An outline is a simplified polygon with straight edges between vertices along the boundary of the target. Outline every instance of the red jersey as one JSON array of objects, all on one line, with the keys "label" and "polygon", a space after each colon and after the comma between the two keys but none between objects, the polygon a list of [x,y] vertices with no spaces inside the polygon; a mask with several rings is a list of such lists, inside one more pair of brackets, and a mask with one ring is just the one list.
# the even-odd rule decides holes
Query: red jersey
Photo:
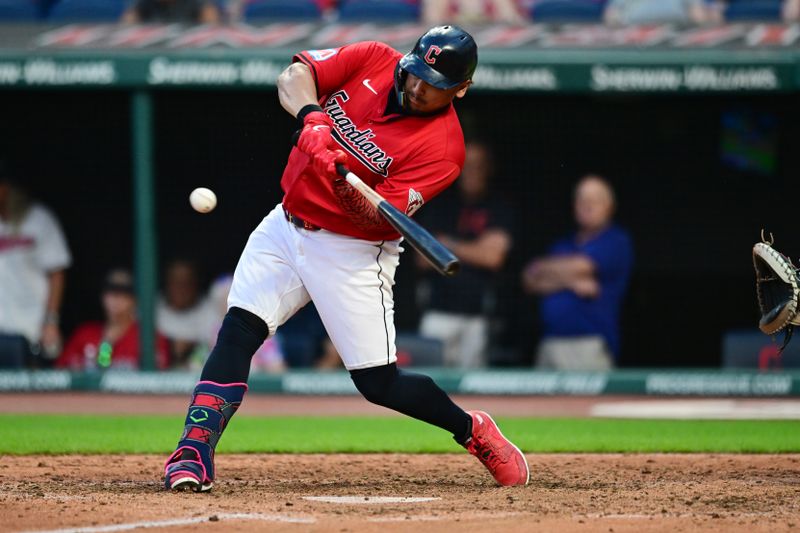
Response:
[{"label": "red jersey", "polygon": [[[347,166],[395,207],[410,215],[449,186],[460,174],[465,155],[463,134],[453,105],[433,116],[419,117],[395,113],[385,115],[389,97],[394,88],[394,71],[402,54],[380,42],[361,42],[336,49],[307,51],[297,54],[293,59],[309,66],[315,81],[320,103],[333,122],[332,136],[348,157]],[[387,240],[400,238],[393,228],[364,229],[355,225],[337,201],[331,181],[315,173],[306,154],[295,148],[291,152],[281,182],[284,192],[283,205],[287,210],[310,223],[337,233],[367,240]]]},{"label": "red jersey", "polygon": [[[97,361],[103,340],[104,326],[101,322],[89,322],[79,326],[70,338],[56,363],[56,367],[74,370],[82,370],[99,367]],[[122,369],[138,369],[140,365],[139,332],[138,323],[134,323],[125,332],[111,347],[111,368]],[[168,356],[169,348],[167,340],[159,334],[156,340],[156,367],[165,370],[168,366]]]}]

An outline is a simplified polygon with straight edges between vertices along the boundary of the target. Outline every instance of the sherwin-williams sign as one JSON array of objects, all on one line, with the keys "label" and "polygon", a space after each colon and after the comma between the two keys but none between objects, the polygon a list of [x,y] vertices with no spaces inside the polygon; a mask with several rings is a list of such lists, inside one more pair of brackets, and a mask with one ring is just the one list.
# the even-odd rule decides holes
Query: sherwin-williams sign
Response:
[{"label": "sherwin-williams sign", "polygon": [[[538,64],[534,65],[492,62],[492,56],[484,58],[475,75],[475,90],[549,92],[758,92],[791,91],[800,89],[800,65],[749,61],[693,64],[645,64],[640,56],[637,64],[614,62],[614,52],[608,52],[603,63]],[[100,54],[96,53],[87,56],[76,53],[54,55],[12,56],[0,53],[0,88],[23,87],[190,87],[273,88],[280,73],[289,61],[290,56],[269,58],[238,57],[233,53],[211,57],[184,57],[180,55],[117,55],[111,51]]]}]

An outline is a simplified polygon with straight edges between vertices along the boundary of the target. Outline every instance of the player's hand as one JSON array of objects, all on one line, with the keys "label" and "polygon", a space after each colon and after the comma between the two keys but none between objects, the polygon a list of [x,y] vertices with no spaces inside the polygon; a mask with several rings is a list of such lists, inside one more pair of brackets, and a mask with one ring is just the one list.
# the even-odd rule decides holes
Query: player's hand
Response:
[{"label": "player's hand", "polygon": [[304,124],[297,142],[297,147],[303,152],[313,158],[317,154],[328,150],[328,146],[332,143],[331,133],[332,129],[332,122],[326,113],[317,111],[306,114],[304,120]]},{"label": "player's hand", "polygon": [[319,176],[324,177],[332,181],[340,177],[337,172],[336,165],[347,163],[347,155],[342,150],[336,149],[332,150],[327,148],[322,152],[311,155],[311,162],[315,171]]},{"label": "player's hand", "polygon": [[56,359],[60,354],[62,347],[62,338],[57,324],[48,323],[43,326],[41,334],[41,338],[42,354],[46,359],[51,360]]}]

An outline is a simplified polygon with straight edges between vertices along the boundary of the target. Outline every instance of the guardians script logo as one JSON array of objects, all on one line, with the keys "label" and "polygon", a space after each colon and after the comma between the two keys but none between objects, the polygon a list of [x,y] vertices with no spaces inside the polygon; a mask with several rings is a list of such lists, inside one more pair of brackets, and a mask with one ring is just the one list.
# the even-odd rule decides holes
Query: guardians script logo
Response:
[{"label": "guardians script logo", "polygon": [[388,176],[388,169],[393,160],[378,146],[370,140],[376,136],[371,129],[359,130],[342,108],[342,104],[348,101],[349,97],[343,89],[332,94],[325,103],[325,110],[334,123],[335,128],[332,132],[332,137],[346,150],[364,164],[367,168],[384,177]]}]

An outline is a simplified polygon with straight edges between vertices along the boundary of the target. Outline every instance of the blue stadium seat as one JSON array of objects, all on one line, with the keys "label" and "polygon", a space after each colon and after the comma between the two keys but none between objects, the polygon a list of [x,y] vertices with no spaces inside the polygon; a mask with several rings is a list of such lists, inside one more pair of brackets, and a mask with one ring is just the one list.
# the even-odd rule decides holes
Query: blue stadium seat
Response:
[{"label": "blue stadium seat", "polygon": [[122,15],[127,5],[126,0],[59,0],[51,9],[49,13],[48,19],[54,21],[83,21],[88,22],[117,21]]},{"label": "blue stadium seat", "polygon": [[40,17],[40,8],[39,3],[35,0],[0,0],[0,22],[9,21],[19,22],[28,21],[34,21]]},{"label": "blue stadium seat", "polygon": [[535,0],[529,12],[534,23],[545,22],[598,22],[602,20],[603,13],[605,5],[605,0]]},{"label": "blue stadium seat", "polygon": [[396,23],[417,21],[419,17],[419,7],[418,3],[406,0],[342,0],[339,11],[339,18],[343,21],[379,21]]},{"label": "blue stadium seat", "polygon": [[316,19],[321,16],[318,4],[313,0],[253,0],[247,3],[244,13],[244,20],[253,20],[257,19],[261,20],[276,19],[293,20]]},{"label": "blue stadium seat", "polygon": [[725,9],[723,18],[727,21],[779,21],[781,18],[781,0],[730,0]]}]

